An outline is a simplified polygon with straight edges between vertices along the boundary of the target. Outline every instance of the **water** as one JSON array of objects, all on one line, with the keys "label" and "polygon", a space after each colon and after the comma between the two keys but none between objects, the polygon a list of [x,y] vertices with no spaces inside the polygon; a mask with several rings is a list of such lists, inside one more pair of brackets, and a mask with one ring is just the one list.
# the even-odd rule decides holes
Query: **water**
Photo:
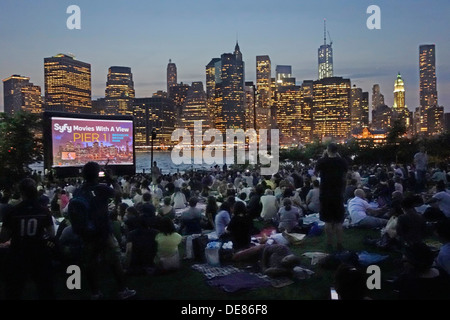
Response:
[{"label": "water", "polygon": [[[204,164],[200,165],[196,164],[188,165],[186,164],[176,165],[172,162],[171,157],[171,152],[162,152],[158,151],[153,153],[153,160],[157,162],[157,165],[161,170],[163,174],[172,174],[177,172],[178,169],[182,173],[188,170],[195,169],[210,169],[211,165]],[[136,152],[136,173],[142,173],[144,169],[146,173],[150,173],[151,161],[151,152]],[[31,170],[42,171],[43,173],[43,162],[30,165]]]},{"label": "water", "polygon": [[[188,165],[186,164],[176,165],[172,162],[171,157],[171,152],[158,152],[153,153],[153,160],[157,162],[157,165],[161,170],[163,174],[176,173],[178,169],[181,173],[191,169],[210,169],[212,165],[204,164],[201,165],[197,164]],[[151,152],[136,152],[136,173],[142,173],[144,168],[146,173],[150,172],[151,162]]]}]

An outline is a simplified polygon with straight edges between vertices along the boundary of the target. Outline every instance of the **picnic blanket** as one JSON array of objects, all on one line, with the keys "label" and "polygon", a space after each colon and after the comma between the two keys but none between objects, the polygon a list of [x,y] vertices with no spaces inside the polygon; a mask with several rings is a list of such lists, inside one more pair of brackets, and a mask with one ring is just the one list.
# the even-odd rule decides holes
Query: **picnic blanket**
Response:
[{"label": "picnic blanket", "polygon": [[265,276],[262,277],[258,274],[242,271],[240,272],[234,273],[223,276],[219,276],[207,281],[210,286],[215,286],[220,288],[226,292],[235,292],[241,290],[247,290],[260,288],[272,286],[269,278]]},{"label": "picnic blanket", "polygon": [[215,267],[208,264],[195,264],[191,266],[194,270],[195,270],[202,273],[208,280],[212,279],[216,277],[228,275],[234,273],[241,272],[241,270],[235,267],[231,266],[229,266]]},{"label": "picnic blanket", "polygon": [[[295,282],[291,279],[286,277],[275,278],[271,278],[267,276],[260,273],[254,273],[243,270],[232,266],[214,267],[208,264],[195,264],[190,266],[195,270],[202,273],[207,279],[207,280],[211,280],[216,278],[243,272],[254,275],[259,278],[269,282],[270,285],[275,288],[279,288],[287,286],[292,284]],[[223,281],[227,282],[227,277]],[[232,277],[229,278],[233,279]],[[247,280],[250,281],[251,279]]]}]

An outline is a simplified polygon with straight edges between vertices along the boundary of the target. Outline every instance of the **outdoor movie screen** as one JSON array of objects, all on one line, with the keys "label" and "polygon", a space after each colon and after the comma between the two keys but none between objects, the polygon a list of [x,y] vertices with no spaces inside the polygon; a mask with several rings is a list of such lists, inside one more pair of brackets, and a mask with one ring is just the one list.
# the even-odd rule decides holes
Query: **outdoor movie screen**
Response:
[{"label": "outdoor movie screen", "polygon": [[102,165],[108,164],[113,165],[134,165],[133,124],[133,120],[84,119],[86,118],[52,117],[51,122],[52,156],[52,167],[57,168],[82,166],[89,161],[95,161]]}]

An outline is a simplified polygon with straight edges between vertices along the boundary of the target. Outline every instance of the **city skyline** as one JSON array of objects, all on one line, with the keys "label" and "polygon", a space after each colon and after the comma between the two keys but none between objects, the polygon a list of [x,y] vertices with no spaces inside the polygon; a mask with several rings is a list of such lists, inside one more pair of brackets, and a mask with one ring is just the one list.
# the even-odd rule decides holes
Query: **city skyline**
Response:
[{"label": "city skyline", "polygon": [[[369,92],[374,84],[379,83],[387,104],[393,107],[394,99],[393,89],[396,76],[400,71],[406,86],[406,104],[411,112],[419,105],[419,70],[418,66],[419,46],[425,44],[436,44],[436,51],[439,104],[445,107],[446,112],[450,112],[450,64],[444,57],[449,56],[450,48],[445,32],[448,27],[443,7],[450,8],[449,4],[422,4],[418,1],[398,2],[376,1],[381,8],[382,30],[369,30],[366,26],[367,15],[366,10],[371,3],[364,1],[346,1],[344,6],[342,1],[318,1],[314,4],[284,0],[273,6],[267,1],[240,1],[216,2],[198,1],[194,3],[158,2],[150,5],[140,1],[131,1],[128,5],[115,1],[108,2],[108,6],[80,1],[75,3],[81,7],[82,19],[81,30],[68,30],[65,25],[68,15],[65,10],[70,3],[63,1],[49,8],[30,2],[17,3],[7,0],[0,3],[0,41],[3,51],[0,60],[0,77],[4,79],[14,74],[30,77],[30,81],[44,90],[43,59],[59,53],[74,53],[77,59],[92,65],[92,99],[104,97],[105,83],[109,66],[119,65],[130,67],[134,77],[136,97],[151,97],[153,93],[166,88],[166,68],[170,58],[178,67],[178,82],[191,83],[195,81],[205,82],[204,68],[211,58],[230,51],[235,42],[237,32],[245,63],[245,81],[256,81],[256,55],[268,55],[272,61],[272,75],[277,65],[292,65],[293,76],[299,85],[304,80],[317,80],[317,50],[323,41],[323,19],[327,18],[327,28],[333,41],[334,75],[349,79],[360,88]],[[208,28],[207,24],[221,17],[226,17],[216,28]],[[156,23],[161,22],[171,16],[171,24],[166,23],[164,29],[156,28]],[[150,22],[142,20],[146,13],[154,13]],[[118,17],[132,14],[132,18],[127,18],[123,23]],[[262,24],[266,26],[264,36],[258,31]],[[3,110],[3,92],[0,98],[0,110]],[[434,24],[425,23],[429,17],[433,18]],[[195,32],[186,32],[187,27]],[[235,10],[238,5],[243,10]],[[154,28],[147,29],[150,23]]]}]

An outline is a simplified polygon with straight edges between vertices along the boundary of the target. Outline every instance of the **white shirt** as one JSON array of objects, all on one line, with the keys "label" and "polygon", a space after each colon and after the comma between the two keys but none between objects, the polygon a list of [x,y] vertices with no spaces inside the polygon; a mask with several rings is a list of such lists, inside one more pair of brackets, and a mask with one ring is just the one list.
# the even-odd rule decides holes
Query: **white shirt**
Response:
[{"label": "white shirt", "polygon": [[263,195],[265,196],[261,196],[260,201],[262,205],[262,211],[260,215],[264,220],[269,220],[275,217],[277,217],[276,216],[278,212],[277,199],[274,195]]},{"label": "white shirt", "polygon": [[370,207],[369,203],[365,200],[361,198],[355,196],[353,199],[349,200],[348,205],[348,210],[351,218],[351,222],[352,224],[356,224],[358,223],[366,217],[367,217],[366,210]]},{"label": "white shirt", "polygon": [[445,191],[443,191],[436,193],[433,197],[433,198],[438,200],[438,203],[437,201],[440,210],[449,218],[450,218],[450,195],[449,193]]},{"label": "white shirt", "polygon": [[395,191],[398,191],[403,194],[403,185],[401,183],[397,183],[397,181],[394,185]]}]

